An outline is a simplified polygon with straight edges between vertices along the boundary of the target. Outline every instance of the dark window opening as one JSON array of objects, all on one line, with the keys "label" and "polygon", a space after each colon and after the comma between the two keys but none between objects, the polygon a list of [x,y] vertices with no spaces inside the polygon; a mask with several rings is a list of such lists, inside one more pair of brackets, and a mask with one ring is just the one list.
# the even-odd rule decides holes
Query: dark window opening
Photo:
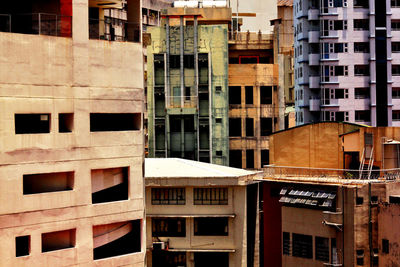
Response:
[{"label": "dark window opening", "polygon": [[184,218],[152,218],[152,236],[155,237],[185,237],[186,235],[186,219]]},{"label": "dark window opening", "polygon": [[252,118],[246,118],[246,136],[249,137],[253,137],[254,135],[254,119]]},{"label": "dark window opening", "polygon": [[242,151],[240,150],[230,150],[229,153],[229,166],[232,167],[238,168],[242,168]]},{"label": "dark window opening", "polygon": [[197,236],[228,236],[228,218],[194,218],[194,235]]},{"label": "dark window opening", "polygon": [[261,124],[261,136],[270,136],[268,135],[272,134],[272,118],[261,118],[260,122]]},{"label": "dark window opening", "polygon": [[232,137],[241,137],[242,133],[241,135],[242,130],[241,123],[241,119],[239,118],[229,118],[229,136]]},{"label": "dark window opening", "polygon": [[72,132],[73,130],[74,113],[60,113],[59,116],[59,132],[62,133]]},{"label": "dark window opening", "polygon": [[75,229],[69,229],[71,230],[57,231],[58,232],[45,233],[41,235],[42,241],[42,252],[47,252],[57,250],[65,249],[75,247],[75,243],[76,231]]},{"label": "dark window opening", "polygon": [[221,150],[217,150],[216,153],[217,158],[218,157],[222,157],[223,155],[222,151]]},{"label": "dark window opening", "polygon": [[187,267],[186,263],[187,259],[186,256],[186,252],[174,252],[162,250],[157,250],[153,249],[152,254],[152,266],[155,267]]},{"label": "dark window opening", "polygon": [[355,42],[354,45],[354,52],[357,53],[369,53],[370,51],[370,47],[368,42]]},{"label": "dark window opening", "polygon": [[269,165],[269,150],[261,150],[261,168],[262,168],[267,165]]},{"label": "dark window opening", "polygon": [[367,19],[354,19],[354,30],[357,31],[362,31],[366,30],[365,31],[369,30],[369,20]]},{"label": "dark window opening", "polygon": [[254,150],[246,150],[246,168],[249,169],[254,169]]},{"label": "dark window opening", "polygon": [[15,133],[18,134],[31,134],[50,133],[50,127],[51,115],[49,114],[15,114]]},{"label": "dark window opening", "polygon": [[128,193],[129,167],[122,167],[118,168],[101,169],[91,170],[92,197],[92,202],[93,204],[126,200],[129,198]]},{"label": "dark window opening", "polygon": [[218,93],[222,91],[222,86],[216,86],[215,89],[216,92]]},{"label": "dark window opening", "polygon": [[[195,252],[194,255],[194,266],[197,267],[216,267],[214,266],[223,267],[229,267],[229,254],[231,253],[221,252]],[[173,265],[176,266],[178,265]]]},{"label": "dark window opening", "polygon": [[272,86],[261,86],[260,89],[260,99],[261,103],[259,104],[272,104]]},{"label": "dark window opening", "polygon": [[129,233],[115,240],[105,244],[101,244],[93,249],[93,256],[95,260],[124,255],[132,253],[136,253],[141,251],[141,220],[135,220],[130,222],[122,223],[118,223],[110,225],[102,225],[93,227],[93,234],[94,244],[96,244],[96,239],[98,238],[102,239],[102,236],[117,231],[121,228],[125,227],[132,229]]},{"label": "dark window opening", "polygon": [[290,255],[290,233],[286,232],[283,232],[283,255]]},{"label": "dark window opening", "polygon": [[364,251],[363,249],[359,249],[357,250],[356,251],[356,264],[359,265],[364,265]]},{"label": "dark window opening", "polygon": [[385,239],[382,239],[382,253],[387,254],[389,253],[389,240]]},{"label": "dark window opening", "polygon": [[226,188],[193,188],[194,205],[227,205],[228,203],[228,189]]},{"label": "dark window opening", "polygon": [[203,68],[204,67],[208,68],[208,54],[206,53],[200,53],[198,54],[199,68]]},{"label": "dark window opening", "polygon": [[43,193],[53,192],[66,191],[73,190],[74,184],[74,172],[61,172],[57,173],[53,173],[31,174],[23,175],[23,194],[25,195]]},{"label": "dark window opening", "polygon": [[222,123],[222,118],[216,118],[216,123]]},{"label": "dark window opening", "polygon": [[357,111],[356,109],[355,114],[355,121],[369,122],[370,120],[370,112],[369,110],[365,110]]},{"label": "dark window opening", "polygon": [[239,58],[235,57],[230,57],[229,60],[229,64],[239,64]]},{"label": "dark window opening", "polygon": [[239,86],[229,86],[229,104],[236,105],[240,105],[241,103],[241,87]]},{"label": "dark window opening", "polygon": [[367,0],[354,0],[354,7],[368,8],[369,6],[369,1]]},{"label": "dark window opening", "polygon": [[184,55],[184,68],[188,68],[193,69],[194,67],[194,55]]},{"label": "dark window opening", "polygon": [[400,87],[392,87],[392,98],[399,99],[400,99]]},{"label": "dark window opening", "polygon": [[395,76],[400,76],[400,65],[392,65],[392,75]]},{"label": "dark window opening", "polygon": [[141,113],[90,113],[90,132],[115,131],[124,131],[141,130]]},{"label": "dark window opening", "polygon": [[312,236],[308,235],[296,234],[294,233],[292,234],[293,244],[292,243],[293,248],[292,255],[295,257],[307,258],[312,259],[313,257],[313,249]]},{"label": "dark window opening", "polygon": [[392,20],[391,22],[391,26],[392,30],[397,31],[399,31],[400,29],[400,20]]},{"label": "dark window opening", "polygon": [[258,64],[259,62],[259,56],[239,56],[239,64]]},{"label": "dark window opening", "polygon": [[400,121],[400,110],[392,110],[392,120],[395,121]]},{"label": "dark window opening", "polygon": [[169,64],[171,69],[179,69],[180,67],[180,55],[170,55],[170,59]]},{"label": "dark window opening", "polygon": [[397,53],[399,53],[400,51],[400,42],[393,42],[391,43],[392,47],[392,52]]},{"label": "dark window opening", "polygon": [[370,74],[370,70],[369,65],[355,65],[354,68],[354,72],[355,76],[369,76]]},{"label": "dark window opening", "polygon": [[365,99],[370,97],[370,90],[367,86],[366,88],[355,88],[355,98],[358,99]]},{"label": "dark window opening", "polygon": [[27,256],[30,254],[30,236],[19,236],[15,238],[16,257]]},{"label": "dark window opening", "polygon": [[252,105],[253,103],[253,86],[246,86],[245,89],[245,103],[248,105]]},{"label": "dark window opening", "polygon": [[315,256],[316,260],[319,260],[325,262],[329,262],[329,238],[319,237],[315,237]]},{"label": "dark window opening", "polygon": [[191,87],[185,87],[185,100],[190,100],[191,98]]},{"label": "dark window opening", "polygon": [[377,204],[378,202],[378,196],[371,196],[371,204]]},{"label": "dark window opening", "polygon": [[151,191],[152,201],[152,205],[185,205],[185,188],[152,188]]}]

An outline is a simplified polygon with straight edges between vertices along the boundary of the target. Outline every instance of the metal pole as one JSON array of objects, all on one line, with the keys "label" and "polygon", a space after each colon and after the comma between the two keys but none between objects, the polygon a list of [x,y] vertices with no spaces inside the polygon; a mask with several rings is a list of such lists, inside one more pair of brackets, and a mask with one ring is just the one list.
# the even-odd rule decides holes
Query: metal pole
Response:
[{"label": "metal pole", "polygon": [[184,105],[184,94],[185,90],[184,77],[184,31],[183,27],[184,19],[182,15],[180,18],[180,74],[181,92],[180,96],[181,98],[181,107],[185,106]]}]

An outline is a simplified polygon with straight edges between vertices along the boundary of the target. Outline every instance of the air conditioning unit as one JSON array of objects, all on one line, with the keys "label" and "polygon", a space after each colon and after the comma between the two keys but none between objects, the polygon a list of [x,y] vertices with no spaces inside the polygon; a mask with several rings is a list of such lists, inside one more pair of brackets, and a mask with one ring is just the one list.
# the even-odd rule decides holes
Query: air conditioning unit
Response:
[{"label": "air conditioning unit", "polygon": [[153,242],[153,250],[165,250],[167,246],[166,242]]}]

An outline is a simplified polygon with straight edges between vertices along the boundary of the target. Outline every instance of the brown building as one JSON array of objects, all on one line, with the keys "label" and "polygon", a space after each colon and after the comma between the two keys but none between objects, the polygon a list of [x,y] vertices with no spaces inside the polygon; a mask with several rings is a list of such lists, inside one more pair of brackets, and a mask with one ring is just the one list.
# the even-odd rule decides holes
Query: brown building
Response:
[{"label": "brown building", "polygon": [[261,196],[263,206],[260,226],[261,244],[260,250],[264,252],[264,256],[261,260],[262,266],[375,266],[395,261],[396,250],[395,246],[396,234],[391,234],[386,222],[395,223],[393,217],[398,211],[396,204],[396,197],[400,192],[400,185],[397,181],[400,177],[400,171],[395,163],[398,163],[397,143],[396,139],[400,139],[400,129],[388,127],[373,128],[347,123],[320,123],[301,126],[272,134],[270,139],[271,165],[265,168]]},{"label": "brown building", "polygon": [[140,30],[140,1],[127,0],[127,22],[118,42],[110,36],[103,18],[103,8],[120,8],[122,1],[72,0],[47,1],[35,0],[3,2],[0,8],[0,129],[0,198],[1,202],[0,211],[0,266],[143,266],[145,257],[145,235],[143,165],[143,133],[142,129],[143,99],[143,80],[136,78],[143,76]]},{"label": "brown building", "polygon": [[229,40],[229,152],[230,166],[234,167],[250,169],[259,169],[264,165],[268,164],[269,158],[269,150],[268,136],[273,132],[279,129],[278,116],[279,116],[278,105],[279,107],[278,92],[279,74],[278,65],[273,64],[273,36],[259,33],[249,33],[238,33],[235,40]]}]

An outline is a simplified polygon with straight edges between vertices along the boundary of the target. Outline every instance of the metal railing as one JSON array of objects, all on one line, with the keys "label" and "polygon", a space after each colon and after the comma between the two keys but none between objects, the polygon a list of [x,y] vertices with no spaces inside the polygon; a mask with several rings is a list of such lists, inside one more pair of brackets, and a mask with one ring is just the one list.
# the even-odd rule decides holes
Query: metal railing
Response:
[{"label": "metal railing", "polygon": [[170,96],[168,97],[167,98],[167,107],[170,108],[196,108],[197,106],[197,101],[198,97],[196,96]]},{"label": "metal railing", "polygon": [[27,34],[44,35],[55,36],[68,37],[72,37],[72,16],[66,16],[57,14],[41,13],[28,13],[24,14],[0,14],[0,32],[7,32]]},{"label": "metal railing", "polygon": [[239,32],[235,31],[229,33],[229,40],[233,41],[252,42],[268,42],[272,43],[273,41],[273,35],[271,34],[263,34],[260,32]]},{"label": "metal railing", "polygon": [[293,177],[306,178],[333,178],[340,179],[363,180],[396,180],[400,179],[400,168],[393,169],[373,170],[368,171],[368,170],[339,169],[317,168],[298,167],[278,166],[269,165],[263,168],[264,173],[264,177],[269,178],[289,178]]},{"label": "metal railing", "polygon": [[96,19],[89,19],[89,39],[93,39],[113,41],[138,42],[141,40],[141,35],[140,24],[122,20],[118,20],[118,22],[114,24],[113,20],[109,19],[102,20]]}]

